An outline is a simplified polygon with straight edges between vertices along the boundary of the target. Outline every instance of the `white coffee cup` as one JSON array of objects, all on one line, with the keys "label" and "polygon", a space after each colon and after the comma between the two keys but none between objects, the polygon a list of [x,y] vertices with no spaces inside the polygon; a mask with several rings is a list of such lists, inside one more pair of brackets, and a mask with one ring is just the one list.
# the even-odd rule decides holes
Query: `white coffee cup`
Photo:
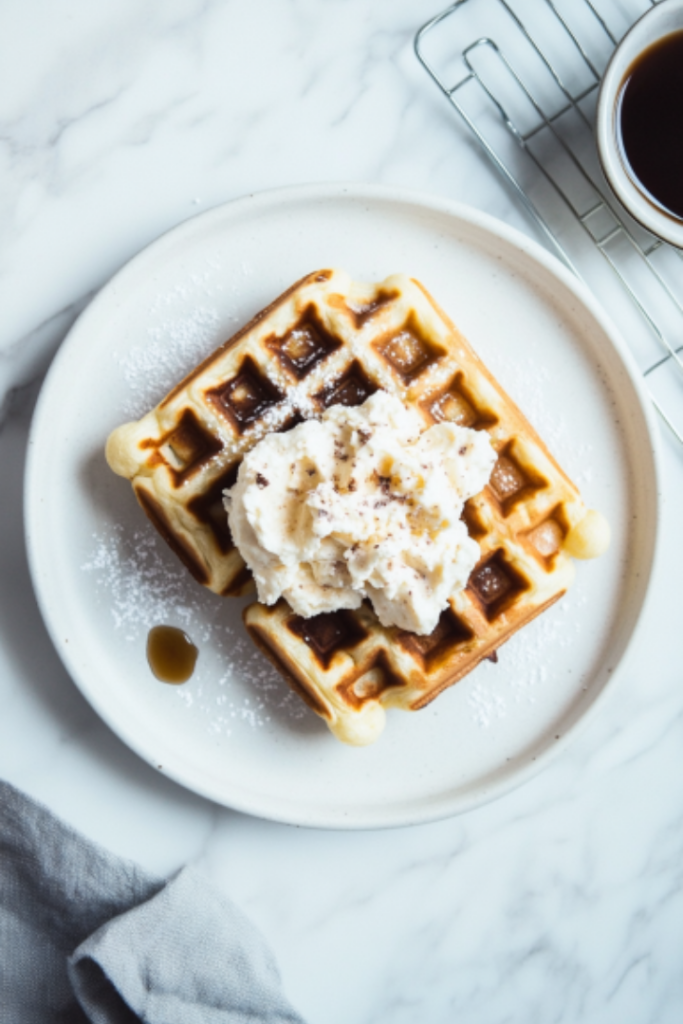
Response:
[{"label": "white coffee cup", "polygon": [[683,30],[683,0],[661,0],[641,17],[632,27],[615,50],[604,74],[599,93],[596,122],[596,137],[599,158],[607,181],[620,201],[633,218],[655,235],[679,248],[683,248],[683,220],[656,203],[640,185],[628,167],[619,142],[617,121],[620,92],[628,70],[635,60],[651,45],[671,33]]}]

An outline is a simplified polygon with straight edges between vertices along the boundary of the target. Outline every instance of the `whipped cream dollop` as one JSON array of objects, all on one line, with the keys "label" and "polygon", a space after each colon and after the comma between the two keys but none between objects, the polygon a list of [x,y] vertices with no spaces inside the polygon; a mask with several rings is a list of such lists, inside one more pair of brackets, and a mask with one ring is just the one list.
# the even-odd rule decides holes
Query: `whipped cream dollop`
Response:
[{"label": "whipped cream dollop", "polygon": [[284,433],[267,434],[243,459],[236,483],[224,496],[232,537],[254,577],[260,601],[270,606],[283,596],[298,615],[309,617],[327,611],[356,608],[368,597],[381,623],[423,635],[433,631],[450,597],[464,587],[481,552],[460,517],[465,501],[483,489],[497,457],[486,434],[445,422],[426,428],[417,411],[406,408],[398,398],[379,390],[358,407],[333,406],[318,420],[309,420]]}]

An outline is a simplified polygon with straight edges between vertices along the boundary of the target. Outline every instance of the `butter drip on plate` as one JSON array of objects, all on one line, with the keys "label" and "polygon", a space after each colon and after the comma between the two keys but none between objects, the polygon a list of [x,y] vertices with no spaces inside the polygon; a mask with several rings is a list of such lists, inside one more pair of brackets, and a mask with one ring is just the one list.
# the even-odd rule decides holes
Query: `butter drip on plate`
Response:
[{"label": "butter drip on plate", "polygon": [[254,577],[260,602],[270,606],[283,596],[296,614],[307,618],[330,610],[359,608],[364,598],[369,599],[381,623],[421,634],[431,634],[451,595],[464,588],[481,552],[460,517],[466,500],[483,490],[497,457],[486,433],[445,422],[426,428],[417,412],[406,408],[398,398],[379,390],[358,407],[332,406],[317,420],[309,420],[284,433],[270,433],[244,456],[235,485],[224,494],[232,537]]}]

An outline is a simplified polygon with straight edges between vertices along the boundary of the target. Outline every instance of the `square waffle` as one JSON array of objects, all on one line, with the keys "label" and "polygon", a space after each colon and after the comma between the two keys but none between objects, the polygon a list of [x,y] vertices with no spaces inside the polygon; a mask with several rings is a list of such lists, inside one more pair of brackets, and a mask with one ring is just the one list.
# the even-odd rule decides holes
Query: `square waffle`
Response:
[{"label": "square waffle", "polygon": [[381,625],[369,606],[301,619],[282,601],[270,608],[254,602],[243,614],[250,635],[295,689],[341,739],[355,743],[371,742],[382,728],[386,706],[418,710],[467,673],[567,590],[575,573],[570,555],[590,558],[604,546],[604,527],[595,513],[588,513],[578,491],[553,459],[541,439],[420,282],[398,274],[378,284],[355,283],[342,271],[322,270],[303,278],[198,366],[147,415],[114,431],[107,442],[107,458],[113,470],[131,480],[137,499],[155,526],[199,582],[221,595],[245,594],[254,584],[232,540],[222,502],[223,491],[234,484],[242,457],[269,431],[283,431],[335,404],[358,405],[381,387],[418,411],[426,426],[445,420],[487,432],[498,455],[488,486],[466,504],[464,515],[470,533],[480,544],[481,556],[465,590],[453,596],[431,636],[419,636]]}]

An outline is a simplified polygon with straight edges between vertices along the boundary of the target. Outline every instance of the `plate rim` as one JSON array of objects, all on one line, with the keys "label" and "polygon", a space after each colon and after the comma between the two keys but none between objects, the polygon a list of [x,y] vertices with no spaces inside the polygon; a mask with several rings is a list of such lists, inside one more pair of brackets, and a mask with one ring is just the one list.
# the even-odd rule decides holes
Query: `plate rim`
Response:
[{"label": "plate rim", "polygon": [[99,306],[106,304],[147,261],[156,260],[166,248],[223,216],[238,218],[249,210],[262,214],[272,206],[324,200],[370,200],[415,207],[462,222],[508,244],[544,269],[564,287],[600,326],[612,346],[636,394],[647,433],[645,441],[655,488],[649,538],[650,558],[634,627],[607,682],[555,743],[546,747],[532,760],[488,786],[482,784],[473,792],[449,797],[448,793],[427,801],[422,814],[412,800],[412,811],[406,814],[399,803],[396,812],[375,816],[361,808],[341,819],[338,812],[327,816],[300,804],[298,813],[287,813],[290,801],[282,808],[282,799],[260,794],[257,801],[217,794],[213,787],[166,766],[161,772],[188,790],[235,811],[289,825],[340,830],[356,830],[403,827],[445,819],[491,802],[522,786],[552,762],[593,719],[620,681],[641,633],[645,613],[652,600],[652,584],[660,549],[662,503],[661,444],[653,408],[635,360],[620,332],[587,285],[538,242],[499,219],[472,206],[423,191],[385,185],[342,181],[291,185],[248,194],[218,204],[175,225],[139,251],[119,269],[97,293],[72,326],[60,346],[43,381],[30,426],[24,482],[24,528],[30,576],[41,616],[57,653],[71,679],[105,724],[135,753],[156,770],[160,770],[152,754],[109,713],[106,704],[90,686],[75,662],[74,646],[61,644],[42,585],[36,537],[39,533],[39,479],[37,471],[43,413],[52,383],[71,345],[98,314]]}]

